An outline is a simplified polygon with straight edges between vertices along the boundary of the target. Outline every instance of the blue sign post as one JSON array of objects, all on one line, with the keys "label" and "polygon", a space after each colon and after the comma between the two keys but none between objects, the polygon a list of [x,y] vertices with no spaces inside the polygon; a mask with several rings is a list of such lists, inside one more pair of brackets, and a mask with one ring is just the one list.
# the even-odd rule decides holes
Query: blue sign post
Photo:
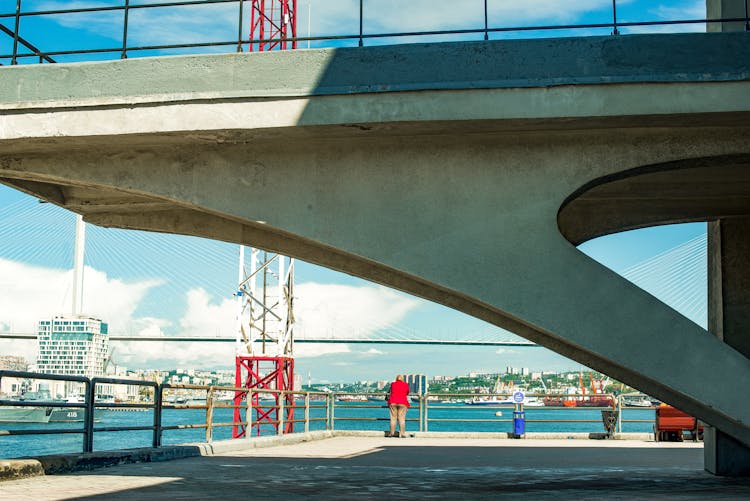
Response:
[{"label": "blue sign post", "polygon": [[522,438],[525,433],[525,413],[523,409],[523,403],[525,399],[525,396],[524,392],[520,390],[513,393],[512,398],[515,404],[515,408],[513,414],[513,429],[512,438]]}]

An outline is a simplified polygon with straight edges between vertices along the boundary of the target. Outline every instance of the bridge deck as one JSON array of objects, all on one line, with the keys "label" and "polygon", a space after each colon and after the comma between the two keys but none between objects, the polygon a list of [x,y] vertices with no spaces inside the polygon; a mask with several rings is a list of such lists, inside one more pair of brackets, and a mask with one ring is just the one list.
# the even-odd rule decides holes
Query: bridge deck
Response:
[{"label": "bridge deck", "polygon": [[691,499],[709,494],[715,499],[750,497],[750,481],[713,477],[702,470],[702,444],[684,443],[666,444],[629,440],[614,441],[461,439],[457,438],[397,438],[340,436],[323,440],[258,449],[251,449],[165,462],[132,464],[66,475],[54,475],[4,482],[0,486],[4,499],[62,499],[105,496],[109,499],[235,499],[239,496],[262,499],[326,497],[338,499],[361,498],[418,498],[473,499],[502,496],[510,499],[597,498],[601,497]]}]

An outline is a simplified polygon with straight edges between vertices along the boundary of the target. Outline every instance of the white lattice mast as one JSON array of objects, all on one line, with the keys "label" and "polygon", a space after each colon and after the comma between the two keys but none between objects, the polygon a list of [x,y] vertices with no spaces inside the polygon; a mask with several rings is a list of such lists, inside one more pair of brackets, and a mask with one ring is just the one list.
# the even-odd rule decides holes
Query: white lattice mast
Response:
[{"label": "white lattice mast", "polygon": [[246,262],[246,248],[241,245],[237,300],[237,327],[236,356],[256,356],[289,357],[293,356],[293,341],[294,325],[293,302],[294,259],[278,254],[267,253],[251,247],[249,267]]},{"label": "white lattice mast", "polygon": [[[293,347],[294,322],[293,303],[294,259],[282,255],[270,253],[250,248],[250,265],[246,264],[246,249],[241,246],[237,298],[236,386],[260,390],[275,390],[289,392],[294,391],[294,370]],[[263,427],[272,427],[277,434],[281,428],[286,434],[293,431],[294,398],[291,393],[273,393],[275,405],[262,404],[258,392],[252,392],[252,406],[255,416],[242,416],[241,405],[246,396],[238,391],[235,396],[235,422],[256,423],[248,426],[236,425],[232,433],[235,438],[247,436],[247,427],[254,426],[259,436]]]}]

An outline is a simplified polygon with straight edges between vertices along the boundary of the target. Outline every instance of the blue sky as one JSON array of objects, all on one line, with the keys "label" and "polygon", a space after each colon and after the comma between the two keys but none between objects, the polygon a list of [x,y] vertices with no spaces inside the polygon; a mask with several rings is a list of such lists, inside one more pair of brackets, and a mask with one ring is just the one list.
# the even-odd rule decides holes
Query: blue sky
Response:
[{"label": "blue sky", "polygon": [[[150,9],[133,8],[129,14],[128,45],[132,47],[217,41],[232,42],[238,38],[238,4],[226,4]],[[385,33],[483,28],[484,23],[483,0],[410,0],[365,0],[363,26],[365,33]],[[108,48],[117,49],[123,45],[122,11],[22,17],[20,34],[42,49],[58,51]],[[487,0],[489,28],[611,23],[613,16],[611,0]],[[303,36],[352,35],[359,32],[358,0],[298,0],[298,35]],[[632,22],[697,19],[705,16],[705,0],[617,0],[617,22]],[[22,4],[27,12],[61,9],[122,6],[123,0],[28,0]],[[577,31],[567,30],[493,33],[490,38],[539,37],[583,35],[609,35],[610,27]],[[481,39],[481,33],[468,35],[373,39],[365,41],[366,45],[393,43]],[[622,28],[621,33],[680,31],[704,31],[704,26],[686,25]],[[57,56],[58,61],[109,59],[120,57],[118,52],[82,56]],[[182,49],[169,50],[133,52],[129,57],[159,54],[187,53]],[[312,42],[312,46],[356,46],[356,39],[334,42]],[[9,14],[14,12],[16,0],[0,0],[0,13]],[[0,53],[9,54],[13,41],[5,36],[0,39]],[[243,32],[245,39],[249,30],[249,1],[245,1]],[[162,0],[131,0],[131,6],[166,2]],[[13,28],[14,18],[7,17],[0,20],[8,28]],[[212,52],[227,52],[232,46],[203,49]],[[35,62],[34,58],[20,60],[25,63]]]},{"label": "blue sky", "polygon": [[[234,308],[231,296],[236,278],[236,246],[186,237],[164,236],[89,227],[87,247],[87,290],[89,307],[112,325],[112,332],[149,335],[200,334],[233,336]],[[67,311],[70,292],[69,269],[72,264],[73,217],[68,213],[0,185],[0,261],[5,275],[0,277],[5,293],[0,300],[0,330],[28,330],[40,316]],[[298,263],[297,280],[304,327],[310,335],[366,335],[376,332],[395,336],[513,338],[508,333],[458,312],[319,267]],[[554,370],[577,369],[580,365],[541,348],[488,349],[484,348],[402,347],[391,345],[339,345],[320,347],[297,345],[297,371],[318,381],[390,379],[395,372],[422,372],[432,375],[453,375],[474,371],[503,371],[506,365]],[[129,44],[142,45],[233,39],[237,36],[237,8],[224,5],[216,7],[166,8],[159,11],[132,11],[130,21]],[[481,27],[483,21],[481,0],[465,0],[457,12],[455,1],[427,0],[411,1],[371,0],[365,1],[365,33]],[[60,50],[121,46],[121,13],[22,18],[21,34],[40,48]],[[703,223],[641,230],[598,239],[582,246],[582,250],[619,273],[706,232]],[[612,14],[610,0],[528,0],[524,2],[488,0],[490,27],[610,22]],[[117,344],[114,359],[130,367],[231,367],[233,346],[189,346]],[[311,36],[358,32],[356,1],[352,0],[299,0],[299,35],[306,36],[309,12]],[[704,1],[618,1],[618,21],[691,19],[704,16]],[[29,9],[122,5],[122,1],[43,1],[23,3]],[[0,354],[16,350],[32,359],[34,346],[0,342]],[[694,31],[704,29],[701,25],[650,29],[654,31]],[[523,36],[570,36],[571,32],[526,32]],[[0,0],[0,13],[12,12],[16,0]],[[9,38],[0,38],[0,54],[10,52]],[[435,41],[455,38],[444,37],[410,38],[402,41]],[[118,54],[86,56],[88,60],[114,57]],[[609,29],[589,30],[587,34],[609,34]],[[365,45],[394,42],[390,40],[367,41]],[[11,19],[0,19],[5,26],[12,28]],[[509,37],[505,34],[492,34],[492,38]],[[640,28],[621,32],[646,32]],[[129,55],[153,55],[154,51]],[[81,57],[57,57],[62,61]],[[337,45],[356,45],[351,40]]]}]

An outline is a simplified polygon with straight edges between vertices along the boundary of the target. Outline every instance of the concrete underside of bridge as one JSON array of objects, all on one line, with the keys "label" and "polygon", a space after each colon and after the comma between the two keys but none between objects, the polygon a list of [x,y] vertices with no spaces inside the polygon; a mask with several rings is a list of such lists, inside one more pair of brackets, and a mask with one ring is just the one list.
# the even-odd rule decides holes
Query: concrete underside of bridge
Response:
[{"label": "concrete underside of bridge", "polygon": [[266,248],[378,282],[447,305],[507,329],[623,381],[701,418],[743,447],[750,444],[749,357],[578,251],[574,245],[598,235],[650,225],[748,216],[750,206],[750,34],[726,33],[465,43],[166,58],[0,69],[0,181],[80,213],[92,224],[196,235]]}]

